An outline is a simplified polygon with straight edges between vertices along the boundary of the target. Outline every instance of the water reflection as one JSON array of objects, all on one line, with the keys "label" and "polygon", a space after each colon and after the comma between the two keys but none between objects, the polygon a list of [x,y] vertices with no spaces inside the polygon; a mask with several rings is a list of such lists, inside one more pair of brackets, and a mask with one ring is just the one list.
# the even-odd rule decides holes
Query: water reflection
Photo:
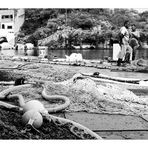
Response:
[{"label": "water reflection", "polygon": [[[96,59],[94,60],[104,59],[106,57],[111,57],[112,59],[113,51],[112,49],[101,49],[97,50],[93,49],[94,50],[90,49],[84,49],[86,50],[82,49],[84,50],[76,49],[78,50],[49,50],[48,53],[49,57],[50,55],[55,56],[59,58],[65,58],[65,55],[70,55],[72,53],[81,53],[84,59],[94,59],[92,60]],[[139,58],[148,59],[148,49],[138,49],[137,52],[137,56],[136,56],[139,60]]]},{"label": "water reflection", "polygon": [[[53,49],[55,50],[48,49],[48,57],[55,58],[53,57],[61,58],[65,58],[65,55],[69,55],[68,56],[72,54],[73,53],[81,53],[84,59],[94,60],[98,60],[103,59],[106,57],[111,57],[112,59],[113,54],[113,50],[108,48],[107,49],[101,48],[97,49],[75,49],[71,50],[63,49]],[[139,58],[148,59],[148,49],[139,48],[137,51],[137,53],[136,58],[139,59]],[[39,51],[38,48],[33,48],[35,49],[29,50],[27,51],[28,55],[38,56],[39,55]],[[24,50],[22,49],[18,49],[15,54],[18,55],[24,55]]]}]

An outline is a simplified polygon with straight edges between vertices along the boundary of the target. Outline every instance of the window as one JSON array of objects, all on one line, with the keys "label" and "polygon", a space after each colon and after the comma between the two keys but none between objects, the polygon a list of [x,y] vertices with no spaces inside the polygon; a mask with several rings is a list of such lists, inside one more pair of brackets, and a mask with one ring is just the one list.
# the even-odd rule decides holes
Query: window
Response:
[{"label": "window", "polygon": [[13,16],[14,15],[2,15],[2,19],[7,19],[11,18],[12,20]]},{"label": "window", "polygon": [[9,18],[9,15],[2,15],[2,19]]},{"label": "window", "polygon": [[5,15],[5,18],[9,18],[9,15]]},{"label": "window", "polygon": [[2,25],[2,29],[5,29],[5,25],[3,23]]},{"label": "window", "polygon": [[12,26],[7,26],[7,29],[12,29]]}]

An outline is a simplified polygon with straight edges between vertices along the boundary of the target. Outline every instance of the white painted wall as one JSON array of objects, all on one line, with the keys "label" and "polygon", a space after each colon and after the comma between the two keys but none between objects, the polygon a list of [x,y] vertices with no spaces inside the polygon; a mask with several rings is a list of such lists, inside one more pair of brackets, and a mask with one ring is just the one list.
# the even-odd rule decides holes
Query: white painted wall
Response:
[{"label": "white painted wall", "polygon": [[[24,9],[13,9],[11,10],[0,10],[0,37],[6,37],[9,43],[14,46],[15,44],[15,37],[19,31],[20,29],[20,28],[24,22],[25,18],[25,13]],[[2,15],[13,15],[13,19],[2,19]],[[6,25],[5,26],[5,29],[2,29],[2,24]],[[8,26],[12,26],[12,29],[7,29]],[[15,13],[16,11],[16,15]]]}]

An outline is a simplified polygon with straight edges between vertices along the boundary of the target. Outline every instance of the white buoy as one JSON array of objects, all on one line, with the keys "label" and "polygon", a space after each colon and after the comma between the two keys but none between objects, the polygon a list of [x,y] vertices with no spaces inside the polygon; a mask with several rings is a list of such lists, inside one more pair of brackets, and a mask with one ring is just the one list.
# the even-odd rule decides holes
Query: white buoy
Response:
[{"label": "white buoy", "polygon": [[34,110],[42,113],[42,112],[47,113],[49,112],[45,109],[44,105],[39,101],[37,100],[32,100],[28,102],[23,106],[23,112],[26,112],[30,110]]},{"label": "white buoy", "polygon": [[29,124],[34,127],[37,128],[41,127],[41,126],[43,123],[43,119],[42,115],[38,112],[34,110],[28,110],[30,111],[25,112],[22,117],[22,122],[24,125]]}]

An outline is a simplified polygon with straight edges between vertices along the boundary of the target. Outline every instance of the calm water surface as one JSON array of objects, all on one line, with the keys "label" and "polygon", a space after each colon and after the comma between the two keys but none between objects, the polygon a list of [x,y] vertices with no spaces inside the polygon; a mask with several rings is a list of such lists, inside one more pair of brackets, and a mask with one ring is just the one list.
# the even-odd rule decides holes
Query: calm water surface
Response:
[{"label": "calm water surface", "polygon": [[[69,55],[68,56],[72,53],[81,53],[84,59],[97,60],[104,59],[104,57],[110,57],[112,58],[113,53],[112,49],[101,49],[97,50],[93,49],[94,50],[87,49],[83,50],[49,50],[49,53],[47,54],[55,56],[59,58],[65,58],[65,55]],[[137,58],[139,58],[148,59],[148,49],[138,49],[137,52]]]}]

